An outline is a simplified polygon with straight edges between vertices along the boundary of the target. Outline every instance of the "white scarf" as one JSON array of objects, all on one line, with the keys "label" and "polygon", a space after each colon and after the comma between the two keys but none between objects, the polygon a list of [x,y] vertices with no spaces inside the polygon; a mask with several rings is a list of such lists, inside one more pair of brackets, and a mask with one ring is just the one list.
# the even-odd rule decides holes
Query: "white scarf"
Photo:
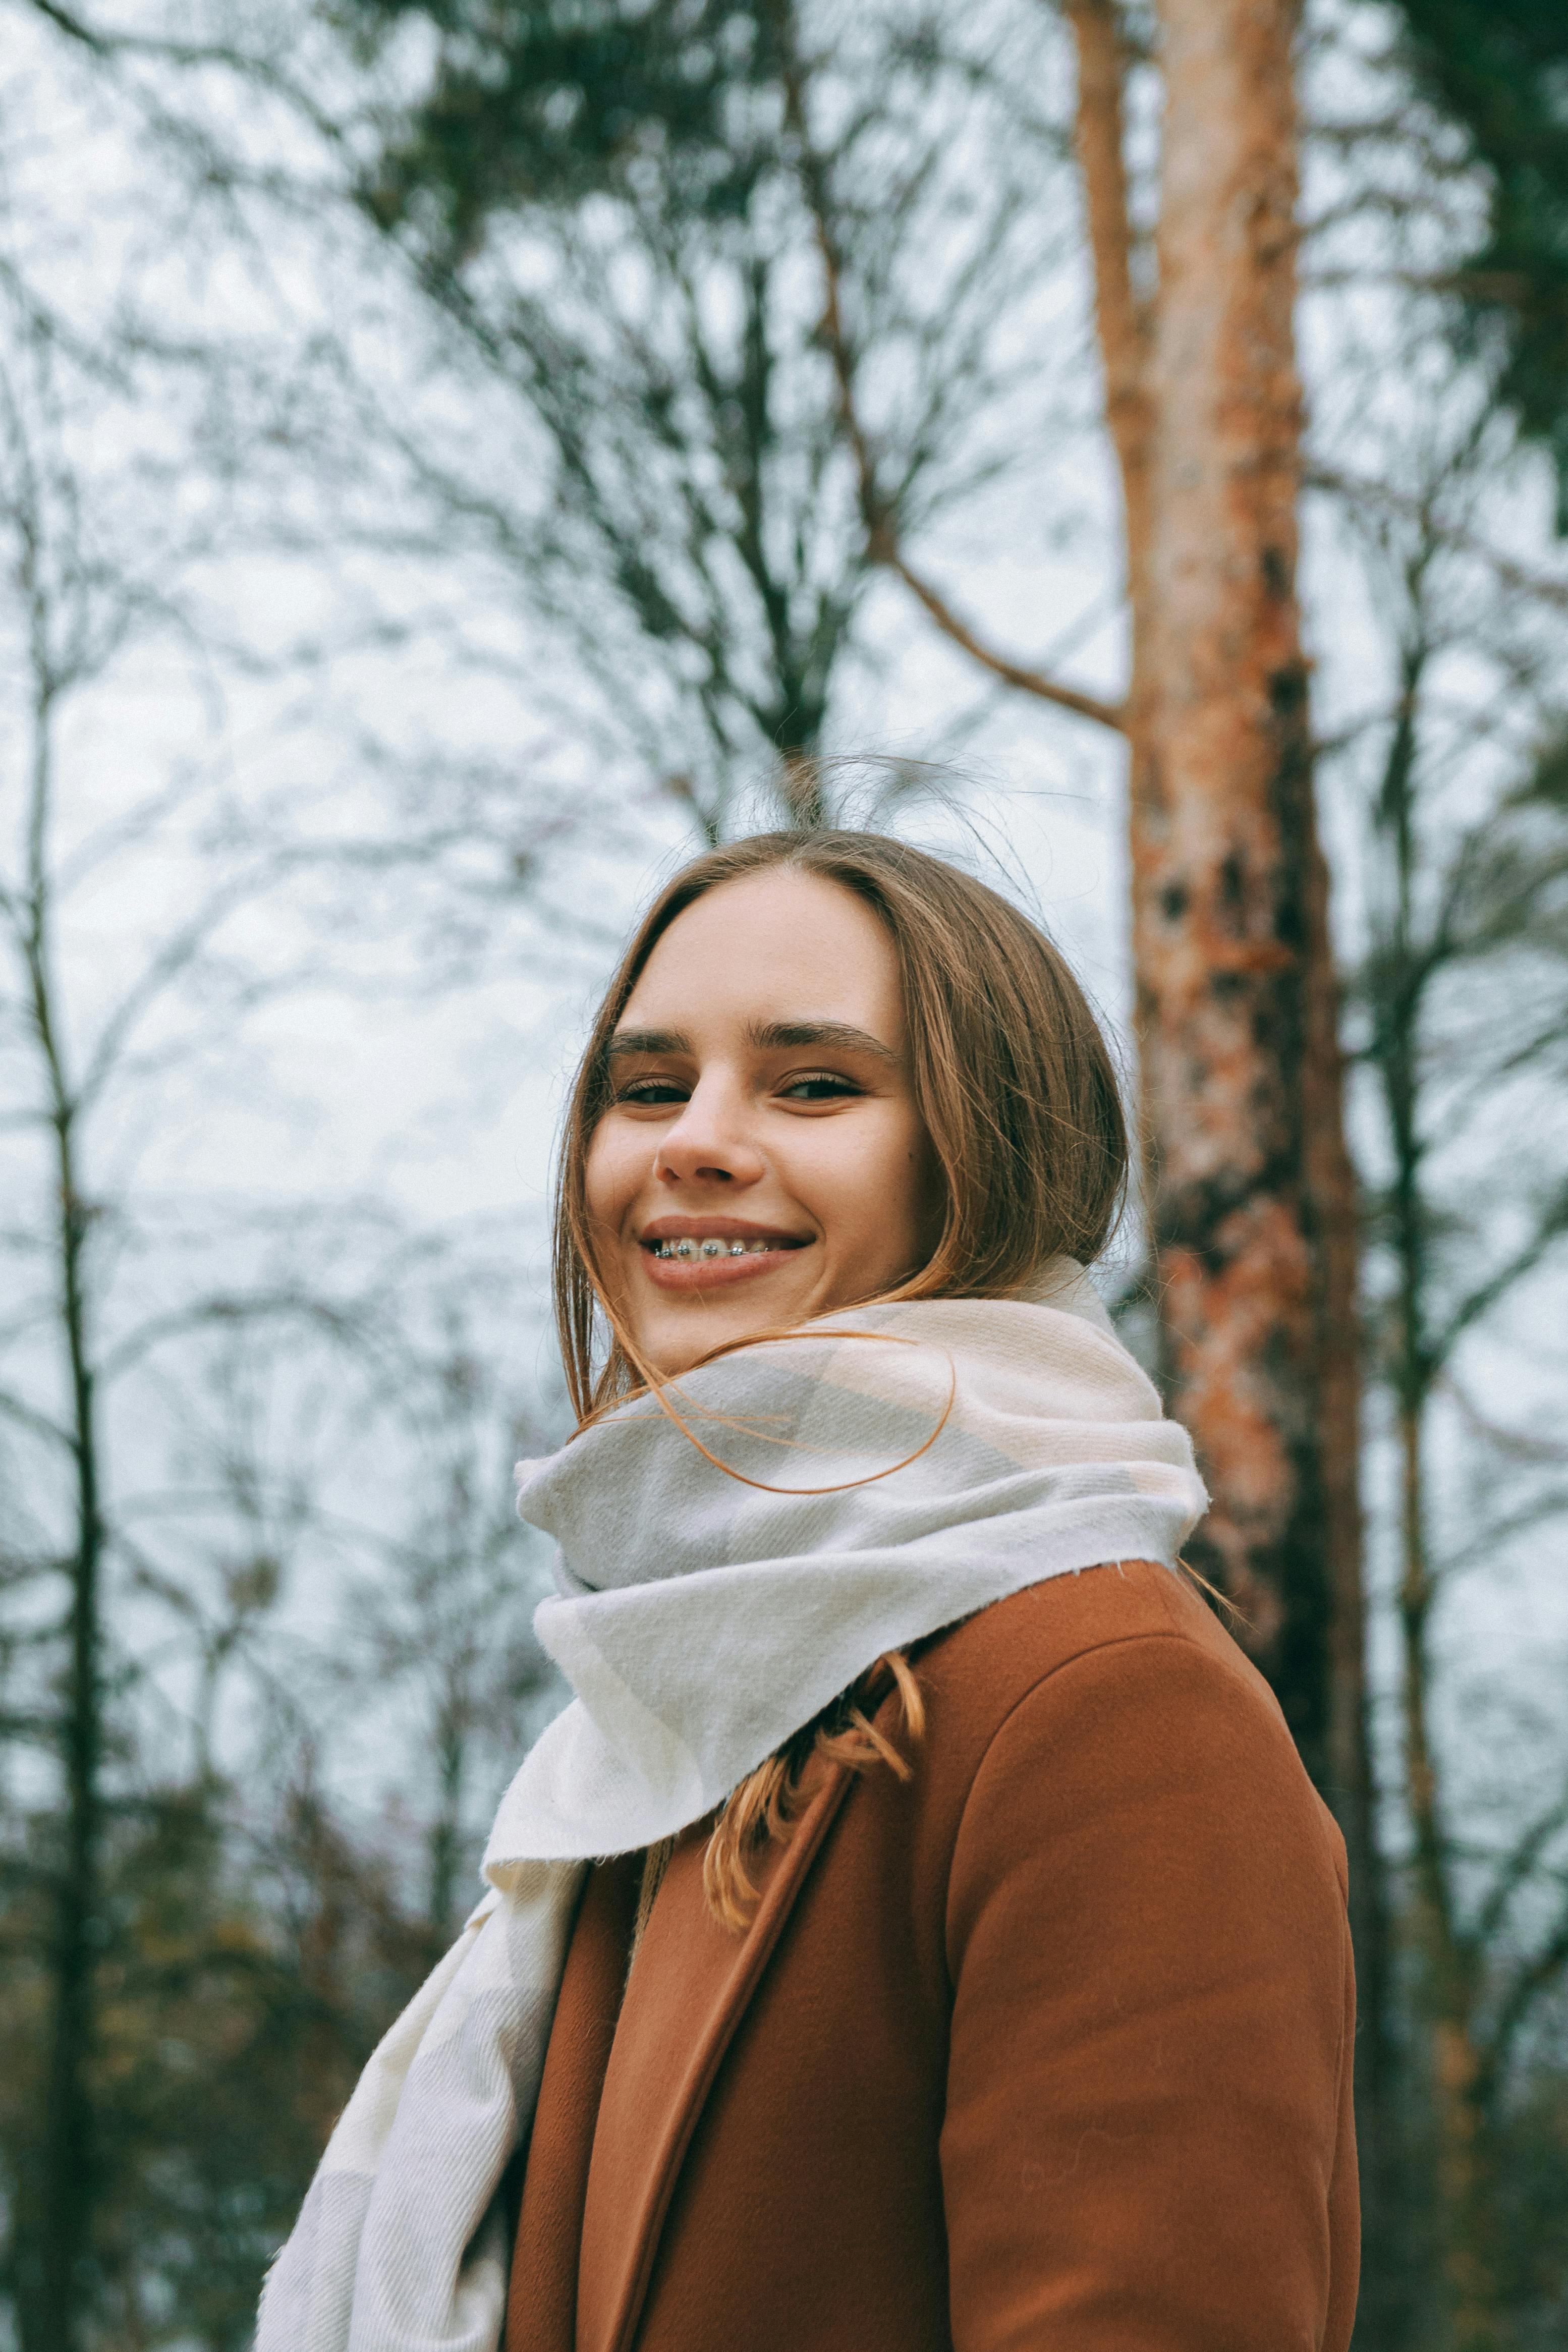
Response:
[{"label": "white scarf", "polygon": [[1120,1341],[1081,1268],[1058,1259],[1029,1302],[925,1301],[850,1311],[733,1353],[681,1379],[668,1393],[693,1433],[750,1486],[722,1474],[647,1395],[619,1409],[542,1463],[520,1465],[520,1512],[560,1541],[559,1596],[541,1602],[534,1625],[575,1695],[531,1748],[500,1804],[482,1866],[489,1890],[454,1946],[370,2058],[263,2292],[256,2352],[496,2352],[504,2316],[509,2251],[500,2187],[506,2163],[530,2127],[581,1876],[589,1861],[640,1849],[696,1822],[877,1659],[1047,1578],[1126,1558],[1173,1563],[1205,1503],[1187,1439]]}]

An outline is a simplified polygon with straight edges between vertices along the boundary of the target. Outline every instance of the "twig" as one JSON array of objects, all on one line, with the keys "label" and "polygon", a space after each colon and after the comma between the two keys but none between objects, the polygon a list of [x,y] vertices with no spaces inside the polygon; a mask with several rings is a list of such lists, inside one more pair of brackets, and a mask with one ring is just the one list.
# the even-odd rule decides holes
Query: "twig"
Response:
[{"label": "twig", "polygon": [[1401,491],[1387,484],[1314,463],[1303,469],[1303,487],[1325,492],[1353,505],[1373,504],[1420,526],[1435,542],[1453,551],[1469,554],[1485,563],[1505,585],[1568,611],[1568,581],[1535,572],[1495,548],[1462,526],[1442,522],[1431,513],[1428,499]]},{"label": "twig", "polygon": [[894,502],[884,496],[857,400],[854,355],[842,312],[843,262],[834,228],[826,169],[810,137],[805,110],[804,79],[795,39],[794,12],[789,0],[778,0],[774,15],[781,58],[787,126],[796,143],[801,183],[809,209],[823,276],[823,308],[819,330],[833,365],[841,426],[855,466],[869,562],[899,576],[940,630],[982,667],[1015,688],[1122,733],[1128,725],[1123,709],[1052,678],[996,651],[984,641],[926,578],[913,569],[901,549]]},{"label": "twig", "polygon": [[873,542],[872,556],[902,580],[940,629],[983,667],[1012,687],[1120,732],[1127,732],[1128,718],[1124,705],[1111,704],[1012,660],[987,646],[926,580],[917,574],[899,552],[879,554]]}]

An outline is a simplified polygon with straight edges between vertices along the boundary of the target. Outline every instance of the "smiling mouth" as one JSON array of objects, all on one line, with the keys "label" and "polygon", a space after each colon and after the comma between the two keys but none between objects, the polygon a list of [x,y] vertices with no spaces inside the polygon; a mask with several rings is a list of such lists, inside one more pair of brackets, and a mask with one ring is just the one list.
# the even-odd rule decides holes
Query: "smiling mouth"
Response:
[{"label": "smiling mouth", "polygon": [[651,1278],[660,1288],[702,1290],[761,1277],[780,1267],[786,1257],[809,1247],[811,1236],[757,1228],[743,1221],[717,1218],[706,1233],[697,1219],[662,1219],[638,1241]]},{"label": "smiling mouth", "polygon": [[710,1236],[699,1239],[690,1237],[658,1241],[647,1245],[656,1259],[691,1262],[712,1262],[729,1258],[764,1255],[784,1249],[795,1248],[805,1244],[778,1239],[757,1238],[749,1240]]}]

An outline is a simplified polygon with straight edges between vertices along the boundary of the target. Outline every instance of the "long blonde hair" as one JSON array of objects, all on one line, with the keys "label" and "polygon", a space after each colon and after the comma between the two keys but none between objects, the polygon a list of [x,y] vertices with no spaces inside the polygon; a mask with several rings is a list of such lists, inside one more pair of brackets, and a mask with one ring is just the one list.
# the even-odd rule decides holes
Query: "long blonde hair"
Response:
[{"label": "long blonde hair", "polygon": [[[675,876],[648,909],[605,992],[568,1105],[557,1184],[553,1264],[555,1312],[569,1393],[581,1427],[647,1383],[647,1370],[611,1310],[595,1261],[585,1171],[593,1132],[610,1097],[607,1045],[654,947],[681,913],[711,888],[775,868],[802,872],[851,889],[883,921],[899,959],[916,1105],[934,1150],[944,1189],[942,1226],[929,1262],[888,1297],[1015,1297],[1058,1254],[1089,1262],[1103,1250],[1124,1199],[1130,1150],[1114,1065],[1089,1003],[1064,959],[1044,932],[994,890],[936,856],[876,834],[819,831],[763,834],[706,853]],[[765,1843],[786,1836],[813,1754],[858,1769],[879,1761],[907,1778],[909,1763],[870,1717],[883,1697],[897,1692],[906,1737],[921,1738],[924,1706],[909,1661],[891,1654],[739,1785],[720,1811],[705,1853],[704,1885],[712,1914],[730,1927],[743,1924],[756,1897],[747,1862]],[[643,1908],[659,1874],[650,1856]]]}]

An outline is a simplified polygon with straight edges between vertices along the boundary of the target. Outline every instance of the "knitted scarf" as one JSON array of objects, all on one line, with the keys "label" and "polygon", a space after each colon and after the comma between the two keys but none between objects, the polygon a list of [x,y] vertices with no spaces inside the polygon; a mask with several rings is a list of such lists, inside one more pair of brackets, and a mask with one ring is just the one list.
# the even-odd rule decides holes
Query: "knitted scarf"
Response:
[{"label": "knitted scarf", "polygon": [[530,2126],[581,1878],[589,1861],[641,1849],[705,1817],[752,1770],[879,1658],[1045,1579],[1125,1558],[1172,1564],[1205,1504],[1187,1439],[1120,1341],[1080,1267],[1058,1259],[1028,1301],[931,1300],[852,1310],[727,1354],[666,1390],[685,1431],[647,1394],[624,1404],[544,1461],[519,1465],[520,1513],[559,1540],[558,1594],[540,1603],[534,1625],[574,1696],[531,1748],[500,1804],[482,1865],[489,1889],[458,1941],[374,2052],[339,2123],[263,2294],[256,2352],[495,2352],[502,2328],[509,2268],[500,2178]]}]

